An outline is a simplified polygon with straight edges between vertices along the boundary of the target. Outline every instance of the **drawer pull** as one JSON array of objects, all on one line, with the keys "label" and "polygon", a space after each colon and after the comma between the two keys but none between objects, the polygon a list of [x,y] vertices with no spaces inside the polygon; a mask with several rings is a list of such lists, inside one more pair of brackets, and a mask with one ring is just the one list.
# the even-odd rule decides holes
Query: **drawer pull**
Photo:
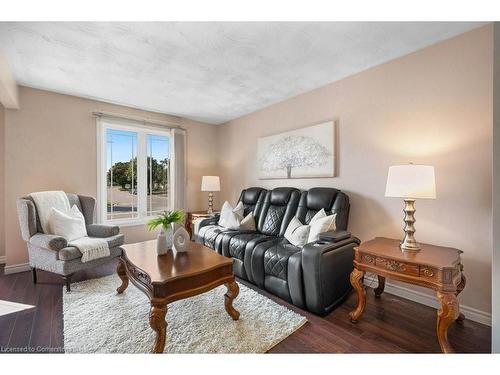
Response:
[{"label": "drawer pull", "polygon": [[427,277],[433,277],[434,275],[434,271],[431,269],[427,268],[423,268],[422,270],[422,274]]}]

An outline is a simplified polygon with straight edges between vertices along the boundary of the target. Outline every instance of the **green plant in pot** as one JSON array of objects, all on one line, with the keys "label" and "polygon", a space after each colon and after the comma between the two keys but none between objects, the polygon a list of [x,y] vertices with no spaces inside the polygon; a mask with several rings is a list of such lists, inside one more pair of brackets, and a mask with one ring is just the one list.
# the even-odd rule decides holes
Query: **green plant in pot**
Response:
[{"label": "green plant in pot", "polygon": [[176,209],[171,211],[165,211],[157,217],[152,219],[147,222],[147,226],[150,231],[154,230],[158,227],[161,227],[160,232],[157,238],[157,252],[159,256],[167,252],[167,250],[171,249],[173,244],[173,231],[172,224],[177,223],[183,223],[185,214],[183,210]]}]

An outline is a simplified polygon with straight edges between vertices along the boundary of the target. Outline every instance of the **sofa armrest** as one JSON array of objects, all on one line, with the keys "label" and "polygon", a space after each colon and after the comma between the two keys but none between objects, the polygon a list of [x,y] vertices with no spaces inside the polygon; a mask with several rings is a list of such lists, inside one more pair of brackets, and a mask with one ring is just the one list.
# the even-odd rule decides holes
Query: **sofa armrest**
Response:
[{"label": "sofa armrest", "polygon": [[216,214],[215,216],[208,218],[202,219],[202,220],[198,222],[198,229],[202,228],[202,227],[210,225],[217,225],[220,218],[220,214]]},{"label": "sofa armrest", "polygon": [[305,297],[306,303],[308,310],[321,315],[325,315],[340,303],[348,294],[351,289],[349,278],[353,268],[354,253],[353,248],[359,245],[361,241],[357,238],[352,236],[348,238],[337,242],[329,242],[320,240],[304,245],[302,252],[302,262]]},{"label": "sofa armrest", "polygon": [[196,220],[193,226],[192,231],[192,240],[199,243],[203,244],[203,235],[200,236],[199,233],[201,228],[211,225],[217,225],[219,220],[220,216],[221,215],[217,214],[215,216],[207,218],[201,219]]},{"label": "sofa armrest", "polygon": [[67,240],[63,237],[55,235],[39,233],[37,233],[29,239],[29,243],[35,246],[55,251],[58,251],[66,247],[67,247]]},{"label": "sofa armrest", "polygon": [[90,224],[86,226],[88,236],[90,237],[103,238],[111,237],[119,234],[120,230],[119,226],[113,225]]}]

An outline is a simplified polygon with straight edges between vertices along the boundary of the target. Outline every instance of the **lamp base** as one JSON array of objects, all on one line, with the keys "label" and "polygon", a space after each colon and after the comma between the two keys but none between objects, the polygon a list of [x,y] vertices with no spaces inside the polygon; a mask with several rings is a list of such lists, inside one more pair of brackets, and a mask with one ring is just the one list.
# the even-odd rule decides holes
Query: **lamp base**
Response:
[{"label": "lamp base", "polygon": [[415,252],[419,251],[421,248],[417,242],[414,236],[415,230],[414,224],[416,220],[415,219],[414,215],[416,211],[414,204],[415,204],[415,199],[404,199],[405,204],[404,211],[405,215],[404,219],[405,225],[404,230],[406,235],[400,245],[400,248],[402,251]]},{"label": "lamp base", "polygon": [[208,195],[208,206],[207,213],[209,214],[213,214],[213,192],[209,192]]}]

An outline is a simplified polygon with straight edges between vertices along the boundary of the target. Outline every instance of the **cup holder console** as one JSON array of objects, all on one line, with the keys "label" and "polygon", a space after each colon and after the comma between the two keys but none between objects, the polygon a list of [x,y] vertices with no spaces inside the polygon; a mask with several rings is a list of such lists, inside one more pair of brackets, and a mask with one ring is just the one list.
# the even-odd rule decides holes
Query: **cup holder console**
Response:
[{"label": "cup holder console", "polygon": [[321,246],[330,244],[333,242],[321,240],[319,241],[318,241],[313,245],[317,246]]}]

